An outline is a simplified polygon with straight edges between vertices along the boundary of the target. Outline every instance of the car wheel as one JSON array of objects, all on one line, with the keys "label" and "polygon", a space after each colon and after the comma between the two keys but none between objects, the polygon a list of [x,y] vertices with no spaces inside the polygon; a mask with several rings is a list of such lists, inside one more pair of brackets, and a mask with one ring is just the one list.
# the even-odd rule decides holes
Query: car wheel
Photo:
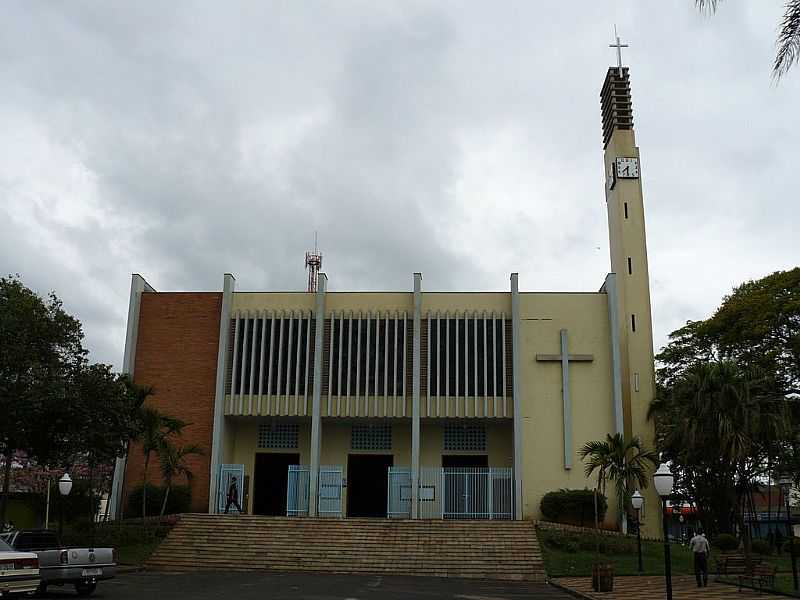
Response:
[{"label": "car wheel", "polygon": [[75,589],[78,596],[84,597],[89,596],[95,591],[97,583],[75,583]]}]

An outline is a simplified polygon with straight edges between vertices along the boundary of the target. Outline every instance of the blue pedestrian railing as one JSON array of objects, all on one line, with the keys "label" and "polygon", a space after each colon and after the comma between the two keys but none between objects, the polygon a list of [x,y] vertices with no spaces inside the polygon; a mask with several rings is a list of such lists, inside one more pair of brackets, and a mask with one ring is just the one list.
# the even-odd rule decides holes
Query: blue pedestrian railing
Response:
[{"label": "blue pedestrian railing", "polygon": [[310,470],[309,466],[303,465],[290,465],[288,468],[287,493],[287,516],[307,516],[309,508],[309,490]]},{"label": "blue pedestrian railing", "polygon": [[[419,471],[418,517],[424,519],[513,519],[513,468],[436,468],[424,467]],[[407,467],[390,467],[388,474],[388,491],[387,514],[390,518],[411,518],[412,492],[411,470]]]}]

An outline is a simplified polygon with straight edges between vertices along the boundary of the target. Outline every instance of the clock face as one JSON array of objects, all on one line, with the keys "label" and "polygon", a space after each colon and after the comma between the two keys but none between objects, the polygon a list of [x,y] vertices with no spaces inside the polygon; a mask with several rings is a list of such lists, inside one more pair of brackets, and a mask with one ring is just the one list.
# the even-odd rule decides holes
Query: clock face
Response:
[{"label": "clock face", "polygon": [[618,179],[634,179],[639,178],[640,174],[639,167],[639,162],[637,158],[631,157],[617,157],[615,163],[615,174]]}]

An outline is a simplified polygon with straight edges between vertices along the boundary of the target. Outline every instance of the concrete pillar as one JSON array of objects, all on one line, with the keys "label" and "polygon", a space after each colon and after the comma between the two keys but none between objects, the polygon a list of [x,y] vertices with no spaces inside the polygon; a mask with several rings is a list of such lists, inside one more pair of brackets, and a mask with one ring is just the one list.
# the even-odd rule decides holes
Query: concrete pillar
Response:
[{"label": "concrete pillar", "polygon": [[[139,325],[139,318],[142,292],[156,292],[139,274],[133,274],[131,280],[125,345],[121,372],[133,378],[135,362],[135,357]],[[126,466],[126,457],[116,459],[111,493],[109,501],[110,502],[109,515],[112,520],[122,516],[122,506],[123,490]]]},{"label": "concrete pillar", "polygon": [[613,411],[615,427],[615,433],[624,434],[624,420],[622,390],[620,343],[619,298],[615,273],[608,273],[603,288],[607,295],[608,303],[610,335],[611,343],[612,382],[613,398]]},{"label": "concrete pillar", "polygon": [[512,385],[513,419],[514,457],[514,519],[522,520],[522,472],[523,468],[522,459],[522,426],[521,407],[522,399],[520,363],[520,318],[518,273],[511,273],[512,341]]},{"label": "concrete pillar", "polygon": [[216,374],[216,382],[210,463],[209,493],[208,506],[209,513],[217,512],[217,499],[219,480],[219,467],[224,462],[223,451],[225,443],[226,424],[224,417],[225,391],[230,330],[230,322],[232,311],[233,296],[235,289],[235,277],[229,273],[224,275],[218,347],[218,356]]},{"label": "concrete pillar", "polygon": [[414,304],[413,327],[413,342],[412,349],[413,353],[412,382],[412,444],[411,451],[412,491],[412,519],[418,519],[419,471],[420,473],[420,409],[421,375],[421,315],[422,293],[422,273],[414,273]]},{"label": "concrete pillar", "polygon": [[316,294],[315,325],[314,382],[312,404],[311,451],[309,487],[309,516],[316,517],[318,513],[318,490],[321,443],[321,401],[323,369],[323,352],[325,313],[325,297],[327,285],[327,276],[323,273],[318,274],[318,286]]}]

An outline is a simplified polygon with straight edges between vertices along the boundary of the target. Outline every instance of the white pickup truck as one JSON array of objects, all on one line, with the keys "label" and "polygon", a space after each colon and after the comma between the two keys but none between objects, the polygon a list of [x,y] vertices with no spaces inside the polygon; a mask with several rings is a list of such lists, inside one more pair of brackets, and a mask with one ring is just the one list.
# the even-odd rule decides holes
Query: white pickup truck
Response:
[{"label": "white pickup truck", "polygon": [[93,548],[63,547],[55,531],[43,529],[13,531],[0,536],[12,549],[22,552],[34,552],[38,556],[40,583],[39,592],[44,593],[48,586],[69,584],[74,585],[76,593],[80,596],[87,596],[93,593],[99,580],[113,578],[116,573],[116,558],[114,548]]}]

